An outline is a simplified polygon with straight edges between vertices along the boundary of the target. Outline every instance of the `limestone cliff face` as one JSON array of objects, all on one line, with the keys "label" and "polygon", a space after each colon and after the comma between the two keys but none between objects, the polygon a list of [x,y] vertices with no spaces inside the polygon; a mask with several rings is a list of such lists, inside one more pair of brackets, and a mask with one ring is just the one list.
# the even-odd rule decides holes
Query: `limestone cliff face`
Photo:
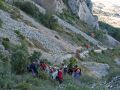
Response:
[{"label": "limestone cliff face", "polygon": [[98,17],[93,15],[91,11],[87,5],[85,0],[68,0],[68,4],[72,12],[80,18],[80,20],[84,21],[86,23],[94,28],[99,29],[98,21]]},{"label": "limestone cliff face", "polygon": [[65,6],[62,0],[34,0],[35,2],[43,7],[49,11],[62,13],[64,8],[65,8]]}]

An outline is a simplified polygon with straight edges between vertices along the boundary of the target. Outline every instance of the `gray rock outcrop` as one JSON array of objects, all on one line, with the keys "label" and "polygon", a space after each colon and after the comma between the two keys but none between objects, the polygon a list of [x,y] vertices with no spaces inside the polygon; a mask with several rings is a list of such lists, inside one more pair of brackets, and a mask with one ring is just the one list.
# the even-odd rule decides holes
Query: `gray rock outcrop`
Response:
[{"label": "gray rock outcrop", "polygon": [[99,29],[98,18],[98,17],[93,15],[91,11],[93,10],[90,10],[85,1],[86,0],[68,0],[68,4],[70,8],[73,13],[74,14],[80,18],[80,20],[84,21],[86,23],[96,29]]},{"label": "gray rock outcrop", "polygon": [[65,6],[62,0],[34,0],[35,2],[44,8],[48,11],[57,12],[62,13],[64,8],[65,8]]},{"label": "gray rock outcrop", "polygon": [[107,75],[108,73],[108,69],[110,68],[108,64],[99,63],[95,62],[82,62],[82,65],[87,68],[88,68],[88,69],[92,75],[94,75],[99,78],[100,78]]}]

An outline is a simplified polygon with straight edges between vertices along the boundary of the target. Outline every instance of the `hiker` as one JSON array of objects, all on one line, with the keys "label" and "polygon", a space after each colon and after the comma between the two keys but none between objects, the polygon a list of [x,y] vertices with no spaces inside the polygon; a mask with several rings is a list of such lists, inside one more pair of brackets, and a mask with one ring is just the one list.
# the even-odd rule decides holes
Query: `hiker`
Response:
[{"label": "hiker", "polygon": [[45,71],[49,76],[50,72],[50,67],[47,63],[46,65]]},{"label": "hiker", "polygon": [[64,74],[65,75],[66,75],[68,71],[67,65],[65,65],[63,66]]},{"label": "hiker", "polygon": [[53,67],[50,66],[50,73],[49,74],[52,79],[53,79],[53,75],[54,71],[55,71]]},{"label": "hiker", "polygon": [[75,68],[74,68],[72,76],[77,80],[79,80],[79,79],[81,75],[81,69],[77,67],[79,66],[75,65]]},{"label": "hiker", "polygon": [[61,67],[59,71],[58,69],[58,74],[57,78],[60,84],[64,83],[63,82],[63,72]]},{"label": "hiker", "polygon": [[35,76],[39,75],[38,74],[37,66],[37,62],[35,60],[30,66],[31,72],[32,70],[32,75]]},{"label": "hiker", "polygon": [[54,68],[54,72],[52,74],[52,78],[53,80],[57,79],[58,74],[58,70],[55,66]]},{"label": "hiker", "polygon": [[41,70],[45,71],[46,67],[46,64],[43,62],[41,62],[40,65]]}]

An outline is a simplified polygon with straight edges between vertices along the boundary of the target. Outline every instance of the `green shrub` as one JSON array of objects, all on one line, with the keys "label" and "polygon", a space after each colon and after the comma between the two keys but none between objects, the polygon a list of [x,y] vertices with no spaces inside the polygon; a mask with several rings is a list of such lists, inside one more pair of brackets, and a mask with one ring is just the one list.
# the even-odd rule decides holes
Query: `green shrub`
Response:
[{"label": "green shrub", "polygon": [[25,47],[23,46],[17,46],[14,50],[11,57],[11,61],[12,71],[17,74],[22,74],[26,71],[26,67],[28,63],[28,53]]},{"label": "green shrub", "polygon": [[0,52],[0,77],[2,73],[3,75],[3,77],[10,74],[11,70],[10,60],[10,56],[8,55],[3,54],[5,53]]},{"label": "green shrub", "polygon": [[26,37],[22,35],[20,31],[16,30],[14,30],[14,31],[21,40],[24,40],[25,38]]},{"label": "green shrub", "polygon": [[107,39],[106,33],[102,30],[96,30],[98,31],[94,31],[95,35],[95,38],[100,41],[103,42]]},{"label": "green shrub", "polygon": [[77,62],[76,58],[72,57],[73,58],[70,58],[69,62],[68,67],[71,68],[75,65],[77,64]]},{"label": "green shrub", "polygon": [[36,61],[34,60],[39,60],[42,54],[41,52],[34,51],[33,53],[29,58],[31,62]]},{"label": "green shrub", "polygon": [[32,16],[34,16],[38,15],[39,12],[36,12],[40,10],[32,3],[28,1],[22,2],[24,1],[16,1],[14,4],[22,10],[28,14]]},{"label": "green shrub", "polygon": [[44,15],[44,17],[41,21],[41,23],[51,29],[55,29],[59,26],[57,22],[57,19],[53,18],[55,17],[49,14],[45,14],[47,15]]},{"label": "green shrub", "polygon": [[2,0],[0,0],[0,9],[4,9],[4,4]]},{"label": "green shrub", "polygon": [[2,44],[5,48],[6,50],[10,48],[10,42],[8,38],[3,38],[2,43]]}]

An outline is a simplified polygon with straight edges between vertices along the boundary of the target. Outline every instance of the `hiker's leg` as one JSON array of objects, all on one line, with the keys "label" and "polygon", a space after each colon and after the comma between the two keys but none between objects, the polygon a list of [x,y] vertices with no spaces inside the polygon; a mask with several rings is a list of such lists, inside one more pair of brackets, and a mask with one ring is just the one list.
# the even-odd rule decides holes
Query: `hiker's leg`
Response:
[{"label": "hiker's leg", "polygon": [[58,79],[59,83],[62,84],[63,82],[63,80],[62,79]]}]

